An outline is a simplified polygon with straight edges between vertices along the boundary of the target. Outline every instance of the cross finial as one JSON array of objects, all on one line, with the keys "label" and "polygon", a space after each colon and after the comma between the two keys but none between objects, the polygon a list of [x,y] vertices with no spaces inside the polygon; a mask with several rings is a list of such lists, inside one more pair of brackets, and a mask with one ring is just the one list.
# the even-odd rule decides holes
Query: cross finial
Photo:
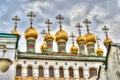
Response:
[{"label": "cross finial", "polygon": [[70,37],[72,40],[73,46],[74,44],[74,39],[75,37],[73,33],[71,33]]},{"label": "cross finial", "polygon": [[30,17],[30,27],[32,27],[32,25],[33,17],[37,17],[36,16],[33,12],[31,12],[26,15],[29,17]]},{"label": "cross finial", "polygon": [[44,29],[41,33],[44,37],[45,36],[46,32]]},{"label": "cross finial", "polygon": [[15,27],[14,29],[18,28],[17,27],[18,21],[20,21],[20,18],[17,16],[15,16],[15,17],[11,19],[14,21]]},{"label": "cross finial", "polygon": [[60,25],[60,31],[62,28],[61,23],[62,25],[62,20],[64,20],[64,17],[61,15],[59,15],[55,18],[60,21],[58,22]]},{"label": "cross finial", "polygon": [[52,23],[52,21],[51,23],[49,19],[44,23],[49,25],[47,26],[48,28],[48,34],[50,31],[50,26]]},{"label": "cross finial", "polygon": [[96,35],[97,41],[97,45],[99,48],[99,41],[101,39],[97,36]]},{"label": "cross finial", "polygon": [[76,26],[78,28],[79,34],[80,36],[81,34],[81,29],[82,27],[79,22]]},{"label": "cross finial", "polygon": [[103,30],[104,32],[105,30],[106,38],[108,38],[108,32],[106,32],[110,29],[108,28],[105,26],[104,25]]},{"label": "cross finial", "polygon": [[89,33],[89,25],[92,23],[87,19],[86,18],[83,22],[87,28],[87,33]]}]

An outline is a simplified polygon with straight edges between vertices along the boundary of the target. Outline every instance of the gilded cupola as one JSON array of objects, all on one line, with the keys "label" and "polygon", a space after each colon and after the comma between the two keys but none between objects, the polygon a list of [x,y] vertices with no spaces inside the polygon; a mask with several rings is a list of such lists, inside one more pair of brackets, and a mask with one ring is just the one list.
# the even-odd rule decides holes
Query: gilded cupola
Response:
[{"label": "gilded cupola", "polygon": [[[46,52],[47,48],[47,46],[44,38],[43,39],[43,43],[40,47],[41,52]],[[45,37],[46,33],[44,29],[41,33],[43,36],[44,37]]]},{"label": "gilded cupola", "polygon": [[99,39],[97,35],[97,46],[96,55],[99,56],[103,56],[103,50],[104,49],[100,48],[99,42],[100,38]]},{"label": "gilded cupola", "polygon": [[33,27],[32,26],[33,17],[37,16],[32,13],[34,12],[31,12],[26,16],[30,17],[30,27],[29,28],[25,30],[24,36],[27,41],[28,38],[32,38],[36,40],[38,37],[38,31]]},{"label": "gilded cupola", "polygon": [[70,36],[72,39],[72,47],[70,49],[70,53],[77,53],[78,51],[78,47],[74,45],[74,41],[75,35],[74,37],[73,32]]},{"label": "gilded cupola", "polygon": [[62,24],[61,26],[62,22],[60,21],[65,19],[60,15],[59,14],[56,18],[59,20],[60,28],[60,30],[55,33],[55,38],[56,42],[67,42],[68,38],[68,34],[63,30],[62,29]]},{"label": "gilded cupola", "polygon": [[46,52],[47,46],[46,47],[46,42],[44,41],[40,48],[41,52]]},{"label": "gilded cupola", "polygon": [[31,26],[27,29],[26,29],[24,34],[26,41],[28,38],[32,38],[37,39],[38,37],[38,33],[36,29]]},{"label": "gilded cupola", "polygon": [[85,44],[86,42],[86,41],[85,37],[81,35],[81,29],[82,27],[79,22],[76,26],[77,27],[79,32],[79,36],[76,38],[76,42],[79,44]]},{"label": "gilded cupola", "polygon": [[12,32],[11,30],[11,34],[15,34],[18,35],[19,40],[21,36],[21,35],[19,31],[17,29],[18,20],[19,21],[21,20],[17,17],[19,16],[15,16],[15,17],[11,19],[14,21],[16,22],[14,22],[15,26],[13,30]]},{"label": "gilded cupola", "polygon": [[86,19],[82,22],[86,25],[87,29],[87,34],[84,35],[84,36],[86,39],[86,45],[95,44],[96,43],[96,39],[95,35],[89,32],[89,24],[91,24],[91,22],[87,19]]},{"label": "gilded cupola", "polygon": [[47,28],[48,26],[48,32],[45,36],[45,38],[44,36],[45,41],[53,41],[54,39],[53,35],[50,33],[50,24],[52,24],[52,21],[51,23],[49,19],[44,23],[48,24]]},{"label": "gilded cupola", "polygon": [[106,39],[103,41],[105,42],[103,42],[106,47],[110,44],[108,43],[112,43],[112,41],[108,36],[108,32],[106,32],[110,29],[109,28],[108,29],[105,25],[103,29],[104,30],[106,35]]}]

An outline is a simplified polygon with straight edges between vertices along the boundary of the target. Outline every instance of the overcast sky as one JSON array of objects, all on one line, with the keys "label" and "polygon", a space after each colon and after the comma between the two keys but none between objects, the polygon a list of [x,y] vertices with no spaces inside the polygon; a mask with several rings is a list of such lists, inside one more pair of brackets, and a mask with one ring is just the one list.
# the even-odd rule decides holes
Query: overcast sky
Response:
[{"label": "overcast sky", "polygon": [[[120,0],[11,0],[0,0],[0,33],[11,33],[11,32],[13,29],[14,25],[12,19],[14,16],[18,15],[21,20],[18,25],[18,30],[20,31],[21,35],[21,37],[19,47],[20,51],[26,51],[26,42],[24,38],[24,32],[29,26],[29,18],[25,15],[27,14],[31,11],[35,13],[36,14],[36,18],[35,18],[33,23],[33,27],[37,29],[39,33],[44,29],[47,30],[47,28],[44,22],[48,19],[50,19],[51,20],[53,24],[51,26],[51,33],[54,35],[58,30],[59,29],[58,22],[55,18],[58,14],[61,14],[65,19],[63,22],[63,30],[65,30],[68,34],[69,36],[73,31],[75,34],[75,36],[78,36],[78,32],[76,28],[75,29],[75,25],[79,22],[83,25],[82,32],[83,36],[86,32],[86,28],[83,23],[82,23],[84,19],[88,18],[92,23],[90,26],[90,32],[101,38],[100,43],[100,44],[105,51],[105,47],[103,46],[103,42],[105,38],[105,35],[103,31],[102,30],[103,26],[106,25],[110,28],[109,33],[109,37],[114,41],[112,42],[118,43],[120,39]],[[40,46],[42,43],[42,36],[40,33],[39,36],[37,40],[36,48],[36,52],[40,52]],[[71,40],[70,37],[67,43],[67,52],[69,52],[69,49],[71,45]],[[57,51],[55,47],[56,45],[55,41],[54,43],[54,51]],[[9,77],[5,78],[7,79],[4,78],[4,80],[8,80]],[[8,72],[8,73],[13,70],[11,68]]]}]

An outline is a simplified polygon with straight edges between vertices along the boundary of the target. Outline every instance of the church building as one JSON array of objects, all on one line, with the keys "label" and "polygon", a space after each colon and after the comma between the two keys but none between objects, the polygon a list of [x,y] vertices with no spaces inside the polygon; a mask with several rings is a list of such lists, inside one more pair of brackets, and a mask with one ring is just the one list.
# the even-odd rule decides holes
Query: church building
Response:
[{"label": "church building", "polygon": [[[91,23],[88,19],[85,19],[83,22],[85,25],[87,29],[86,34],[84,35],[81,34],[82,27],[80,23],[79,22],[76,26],[77,31],[78,29],[79,37],[78,35],[76,39],[74,34],[68,35],[67,30],[63,30],[62,27],[62,20],[64,20],[64,17],[61,15],[59,15],[55,18],[58,20],[59,26],[59,30],[54,34],[55,35],[51,34],[50,28],[52,23],[49,19],[44,23],[47,24],[48,30],[46,33],[44,29],[41,33],[44,37],[43,38],[43,43],[40,47],[41,52],[39,52],[39,53],[35,51],[36,41],[38,37],[39,33],[33,26],[33,19],[36,15],[32,12],[31,12],[27,15],[30,19],[30,26],[24,31],[24,35],[26,42],[27,46],[26,47],[26,52],[22,52],[19,50],[18,49],[15,55],[15,63],[14,61],[15,69],[15,80],[89,80],[93,77],[97,78],[99,67],[99,66],[104,64],[105,62],[105,56],[103,56],[103,52],[104,53],[99,43],[99,37],[98,37],[91,32],[90,32],[89,28]],[[20,41],[21,36],[20,32],[17,29],[17,24],[20,19],[19,20],[18,16],[14,16],[16,17],[12,19],[15,21],[15,26],[13,32],[12,30],[12,34],[14,34],[18,35]],[[104,44],[106,47],[107,48],[110,42],[111,44],[112,42],[112,41],[108,36],[107,31],[108,29],[105,25],[103,29],[105,31],[106,37]],[[66,45],[67,43],[70,38],[72,39],[71,47],[70,48],[70,52],[66,52]],[[53,42],[55,41],[57,45],[58,52],[53,51],[54,46]],[[97,49],[95,49],[95,45],[97,45]],[[78,44],[76,45],[75,46],[75,41]]]}]

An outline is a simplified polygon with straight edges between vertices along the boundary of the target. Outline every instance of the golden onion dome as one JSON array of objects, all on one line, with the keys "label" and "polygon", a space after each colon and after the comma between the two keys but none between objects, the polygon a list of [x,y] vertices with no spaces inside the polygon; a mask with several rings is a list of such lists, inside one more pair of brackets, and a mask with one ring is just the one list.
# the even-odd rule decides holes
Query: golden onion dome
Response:
[{"label": "golden onion dome", "polygon": [[56,40],[56,42],[63,41],[63,42],[67,42],[68,38],[68,34],[64,31],[62,30],[58,30],[60,31],[56,32],[55,36]]},{"label": "golden onion dome", "polygon": [[47,48],[45,41],[41,46],[41,48],[40,46],[41,52],[45,52]]},{"label": "golden onion dome", "polygon": [[102,56],[103,55],[103,51],[99,46],[96,51],[96,53],[98,56]]},{"label": "golden onion dome", "polygon": [[24,36],[26,39],[31,38],[37,39],[38,37],[38,33],[36,29],[32,27],[30,27],[25,31]]},{"label": "golden onion dome", "polygon": [[78,44],[82,43],[86,43],[86,41],[85,37],[84,37],[80,35],[79,35],[76,40],[76,41]]},{"label": "golden onion dome", "polygon": [[18,35],[18,39],[20,39],[21,35],[19,31],[16,29],[14,29],[11,33],[11,34],[15,34]]},{"label": "golden onion dome", "polygon": [[104,45],[106,46],[110,45],[108,44],[113,42],[112,41],[110,38],[106,38],[104,41]]},{"label": "golden onion dome", "polygon": [[46,42],[48,40],[53,41],[54,39],[53,35],[49,33],[47,34],[46,34],[44,38]]},{"label": "golden onion dome", "polygon": [[86,43],[87,45],[91,44],[95,44],[96,43],[96,39],[95,35],[91,33],[87,33],[87,35],[86,33],[84,37],[86,38]]},{"label": "golden onion dome", "polygon": [[77,53],[78,52],[78,48],[74,45],[72,45],[72,47],[70,49],[70,53]]}]

